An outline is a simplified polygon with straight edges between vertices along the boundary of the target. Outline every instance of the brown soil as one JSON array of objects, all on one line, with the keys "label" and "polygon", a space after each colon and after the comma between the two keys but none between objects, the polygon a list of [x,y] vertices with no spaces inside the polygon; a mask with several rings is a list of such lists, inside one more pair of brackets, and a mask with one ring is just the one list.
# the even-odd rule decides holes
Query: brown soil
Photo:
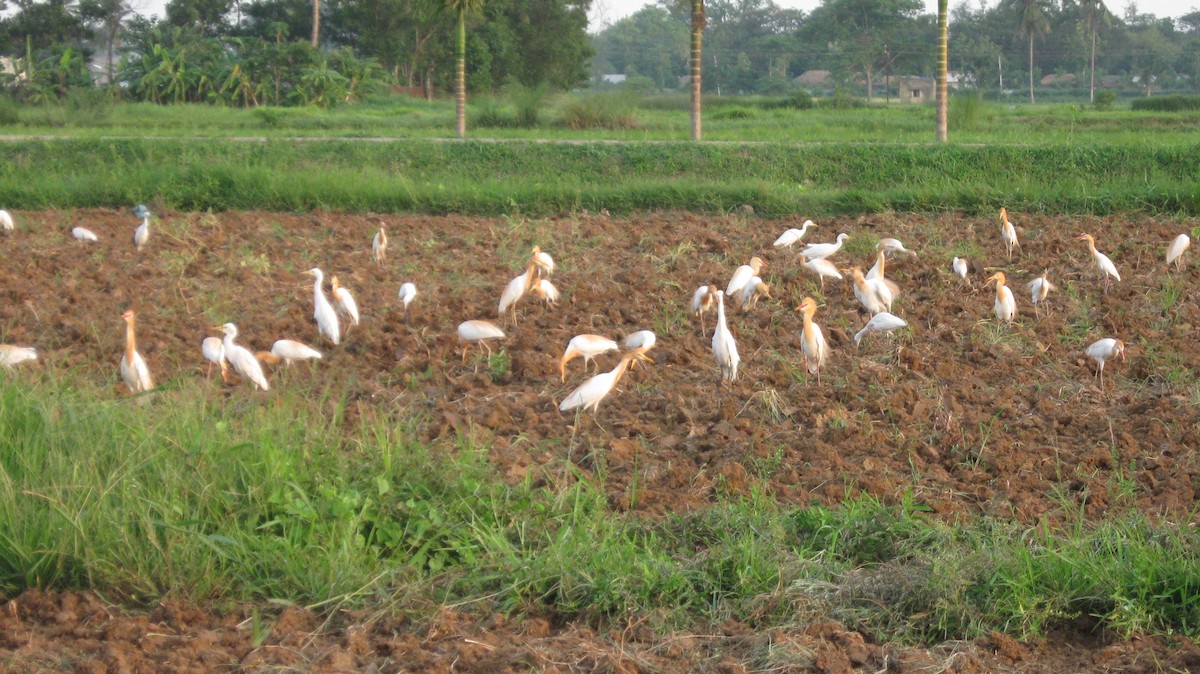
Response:
[{"label": "brown soil", "polygon": [[[846,282],[828,284],[817,315],[834,352],[819,385],[801,369],[797,304],[818,287],[790,253],[769,245],[789,223],[658,213],[625,220],[584,216],[545,221],[499,218],[388,216],[392,256],[383,270],[368,261],[377,217],[262,213],[164,214],[141,256],[132,249],[133,218],[123,212],[82,210],[18,214],[23,228],[0,242],[0,341],[37,346],[43,363],[116,384],[126,306],[139,309],[139,346],[158,382],[206,374],[198,343],[216,322],[237,322],[246,346],[266,350],[277,337],[304,340],[326,350],[325,362],[287,375],[297,386],[314,377],[354,392],[350,416],[412,410],[427,415],[426,439],[471,437],[507,480],[561,481],[569,460],[602,480],[613,508],[654,516],[694,508],[759,488],[785,503],[834,502],[862,493],[893,503],[908,495],[943,519],[981,513],[1027,523],[1136,507],[1154,516],[1194,522],[1200,475],[1197,384],[1200,266],[1168,275],[1162,257],[1169,240],[1197,223],[1016,216],[1023,242],[1012,262],[1006,260],[996,217],[882,215],[826,221],[807,238],[826,242],[845,230],[862,254],[835,257],[842,267],[873,262],[861,242],[894,235],[922,255],[896,260],[887,270],[903,291],[895,309],[913,328],[897,337],[870,334],[856,350],[851,337],[866,319]],[[394,658],[379,671],[484,667],[473,670],[570,669],[737,671],[754,645],[775,639],[814,655],[817,670],[840,671],[840,657],[868,672],[913,655],[867,646],[866,660],[848,655],[857,636],[831,625],[827,633],[737,635],[740,646],[719,645],[729,636],[650,645],[624,633],[594,634],[577,625],[541,629],[533,619],[499,626],[454,617],[453,637],[397,627],[389,642],[372,626],[361,656],[345,643],[354,628],[282,637],[277,657],[295,657],[298,668],[337,669],[325,654],[340,651],[351,671],[373,658]],[[1194,651],[1151,639],[1105,646],[1059,638],[1029,650],[996,637],[996,643],[965,645],[959,655],[921,650],[929,665],[958,671],[1041,670],[1050,657],[1064,660],[1045,668],[1133,670],[1150,657],[1150,671]],[[558,382],[557,357],[571,336],[587,331],[618,337],[643,327],[659,333],[654,365],[631,372],[596,415],[561,414],[556,404],[585,379],[580,361],[571,363],[567,384]],[[462,319],[494,318],[500,290],[521,268],[533,243],[555,255],[563,301],[555,309],[524,300],[502,349],[510,364],[493,375],[478,357],[462,365],[453,331]],[[708,336],[686,312],[691,293],[699,284],[725,285],[734,268],[756,254],[765,258],[774,299],[729,317],[744,362],[738,381],[722,391]],[[111,624],[145,624],[145,635],[118,640],[143,645],[171,619],[158,614],[114,617],[89,596],[24,596],[33,605],[2,638],[21,628],[31,636],[103,661]],[[365,318],[339,348],[317,342],[310,282],[298,272],[315,266],[336,274],[356,295]],[[211,632],[216,661],[242,662],[256,650],[238,619],[197,613],[162,638],[146,669],[175,668],[166,654],[185,632],[192,650]],[[996,326],[982,268],[1007,271],[1021,315],[1012,327]],[[1102,390],[1082,349],[1107,335],[1125,340],[1128,359],[1110,363]],[[1089,230],[1121,269],[1123,280],[1104,295],[1085,245],[1073,237]],[[981,250],[971,288],[949,272],[952,245],[974,241]],[[1059,287],[1036,320],[1023,284],[1044,268]],[[405,322],[395,292],[408,279],[420,288],[410,324]],[[100,607],[58,624],[45,602]],[[76,224],[96,230],[102,242],[86,247],[68,236]],[[61,666],[59,660],[17,654],[18,669]],[[225,395],[268,397],[242,386]],[[208,667],[198,651],[190,666]]]}]

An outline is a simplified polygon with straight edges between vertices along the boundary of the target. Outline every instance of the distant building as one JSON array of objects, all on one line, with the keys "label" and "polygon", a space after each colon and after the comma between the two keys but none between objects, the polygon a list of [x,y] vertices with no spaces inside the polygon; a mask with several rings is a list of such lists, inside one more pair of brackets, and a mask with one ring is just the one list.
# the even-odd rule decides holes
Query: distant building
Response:
[{"label": "distant building", "polygon": [[899,76],[897,80],[898,96],[901,103],[921,103],[934,100],[936,85],[934,78],[918,76]]},{"label": "distant building", "polygon": [[793,83],[802,87],[828,87],[833,85],[830,71],[826,70],[808,70],[797,77],[793,79]]},{"label": "distant building", "polygon": [[601,77],[603,83],[616,85],[623,83],[627,80],[627,75],[623,74],[603,74]]},{"label": "distant building", "polygon": [[1069,73],[1064,74],[1048,74],[1041,78],[1040,83],[1042,86],[1053,87],[1061,86],[1062,87],[1068,87],[1074,85],[1076,81],[1076,75]]}]

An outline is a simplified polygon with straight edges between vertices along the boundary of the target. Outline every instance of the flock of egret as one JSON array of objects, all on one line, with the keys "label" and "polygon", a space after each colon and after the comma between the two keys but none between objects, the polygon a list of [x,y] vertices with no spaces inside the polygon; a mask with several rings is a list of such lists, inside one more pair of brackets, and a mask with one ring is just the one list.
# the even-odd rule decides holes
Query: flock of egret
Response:
[{"label": "flock of egret", "polygon": [[[700,320],[702,334],[706,334],[705,313],[717,311],[711,346],[723,383],[736,380],[740,358],[726,312],[727,301],[744,309],[753,308],[760,298],[771,298],[771,286],[759,276],[768,263],[754,256],[748,263],[737,268],[723,290],[714,284],[701,285],[692,296],[691,311]],[[223,381],[228,381],[230,371],[264,391],[271,389],[262,366],[323,357],[315,348],[293,340],[277,340],[270,351],[255,353],[235,342],[239,330],[232,322],[213,328],[224,336],[203,339],[200,350],[211,366],[219,366]],[[917,255],[894,238],[883,238],[875,245],[875,263],[865,274],[859,266],[849,270],[854,295],[871,318],[853,337],[857,347],[868,333],[894,331],[908,324],[890,311],[901,290],[886,274],[889,256]],[[595,374],[563,399],[560,410],[597,410],[600,403],[638,362],[655,362],[645,354],[657,343],[654,333],[643,329],[624,339],[625,352],[611,371]],[[336,346],[346,331],[360,323],[359,309],[351,292],[331,276],[332,301],[324,294],[324,271],[315,267],[303,273],[313,276],[313,315],[319,337]],[[556,265],[552,257],[535,245],[521,274],[505,285],[496,309],[499,320],[508,316],[516,326],[516,306],[529,295],[554,306],[561,296],[551,279]],[[802,315],[801,349],[806,370],[821,384],[821,371],[831,352],[820,325],[815,320],[818,308],[815,299],[806,296],[795,309]],[[126,324],[126,347],[119,364],[120,376],[131,393],[142,393],[155,387],[145,360],[137,350],[135,313],[131,310],[121,316]],[[799,252],[803,268],[819,277],[823,289],[827,278],[843,280],[846,272],[831,261],[851,236],[841,232],[832,243],[808,243]],[[602,335],[580,334],[570,339],[559,361],[560,380],[566,382],[568,362],[582,357],[586,372],[601,354],[622,350],[618,342]],[[462,322],[457,328],[464,363],[472,344],[492,355],[489,342],[507,337],[501,327],[490,320],[475,319]],[[997,271],[986,279],[995,286],[994,315],[1002,322],[1012,322],[1019,311],[1005,272]],[[1093,235],[1083,234],[1076,238],[1086,242],[1106,291],[1122,278],[1112,260],[1097,249]],[[1102,386],[1105,361],[1125,354],[1122,340],[1107,337],[1087,346],[1086,355],[1095,361]],[[11,367],[37,358],[35,348],[0,344],[0,365]],[[1035,313],[1055,287],[1044,272],[1026,284]],[[132,239],[139,252],[149,243],[151,213],[141,204],[132,211],[141,221]],[[1016,230],[1004,208],[1000,210],[1001,238],[1009,258],[1020,248]],[[385,224],[381,222],[371,244],[370,257],[376,265],[386,261],[388,242]],[[1166,264],[1180,270],[1182,255],[1190,245],[1190,238],[1182,233],[1167,247]],[[788,229],[773,244],[779,249],[800,244],[814,223],[810,219],[799,229]],[[397,293],[406,316],[418,290],[412,282],[405,282]],[[969,285],[969,261],[955,257],[950,266]],[[78,241],[98,241],[97,234],[78,226],[71,233]],[[13,231],[13,219],[9,213],[0,210],[0,229]]]}]

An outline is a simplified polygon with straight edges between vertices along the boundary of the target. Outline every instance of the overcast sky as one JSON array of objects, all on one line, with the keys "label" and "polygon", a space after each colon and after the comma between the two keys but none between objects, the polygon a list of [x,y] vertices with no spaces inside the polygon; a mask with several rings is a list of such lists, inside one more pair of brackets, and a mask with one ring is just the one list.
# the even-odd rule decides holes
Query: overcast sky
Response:
[{"label": "overcast sky", "polygon": [[[594,32],[615,21],[633,13],[650,2],[646,0],[592,0],[593,4],[590,14],[591,24],[590,29]],[[1195,10],[1200,4],[1200,0],[1140,0],[1136,2],[1138,14],[1152,14],[1159,17],[1178,17]],[[821,4],[821,0],[774,0],[777,4],[783,7],[800,9],[810,11]],[[1107,0],[1106,4],[1111,12],[1119,16],[1124,15],[1126,7],[1129,3],[1124,0]],[[925,0],[927,11],[934,14],[937,10],[937,0]],[[952,9],[962,0],[951,0],[950,5]],[[992,6],[996,5],[996,0],[990,0],[987,5]],[[977,0],[969,0],[974,4]]]}]

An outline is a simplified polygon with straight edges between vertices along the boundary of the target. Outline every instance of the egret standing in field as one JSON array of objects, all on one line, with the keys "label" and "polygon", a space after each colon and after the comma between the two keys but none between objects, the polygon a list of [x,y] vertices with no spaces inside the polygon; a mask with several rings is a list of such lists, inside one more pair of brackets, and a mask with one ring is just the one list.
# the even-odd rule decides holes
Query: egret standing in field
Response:
[{"label": "egret standing in field", "polygon": [[235,344],[234,340],[238,333],[237,327],[230,322],[213,329],[223,332],[225,336],[223,341],[224,353],[225,358],[239,376],[250,381],[263,391],[267,391],[270,387],[263,372],[261,365],[252,352],[244,347]]},{"label": "egret standing in field", "polygon": [[882,248],[877,251],[876,261],[872,267],[866,272],[865,279],[869,281],[885,277],[886,265],[886,253]]},{"label": "egret standing in field", "polygon": [[552,282],[547,278],[539,278],[533,283],[532,291],[538,298],[542,300],[549,306],[556,306],[561,296],[560,292]]},{"label": "egret standing in field", "polygon": [[716,292],[718,320],[712,341],[712,349],[721,371],[722,381],[732,382],[736,380],[738,366],[740,359],[734,338],[727,324],[724,303],[724,293],[720,289]]},{"label": "egret standing in field", "polygon": [[822,292],[823,290],[826,277],[836,278],[840,280],[844,278],[843,276],[834,264],[825,259],[821,258],[807,261],[802,264],[803,268],[818,275]]},{"label": "egret standing in field", "polygon": [[148,241],[150,232],[150,212],[147,210],[142,210],[140,215],[142,222],[139,227],[135,230],[134,241],[137,251],[140,252]]},{"label": "egret standing in field", "polygon": [[867,334],[873,332],[890,332],[907,326],[907,323],[902,319],[888,312],[882,312],[873,315],[864,327],[854,335],[854,339],[856,346],[861,347],[861,339]]},{"label": "egret standing in field", "polygon": [[570,340],[560,359],[559,367],[561,381],[565,382],[565,370],[567,363],[577,357],[583,357],[585,365],[585,372],[595,357],[609,351],[619,350],[619,346],[616,341],[599,335],[591,334],[582,334],[574,337]]},{"label": "egret standing in field", "polygon": [[1125,345],[1122,341],[1114,338],[1106,338],[1097,341],[1087,347],[1086,354],[1097,363],[1097,377],[1099,377],[1100,385],[1103,388],[1103,373],[1106,361],[1119,355],[1124,360]]},{"label": "egret standing in field", "polygon": [[1174,264],[1177,272],[1181,270],[1182,258],[1183,253],[1190,247],[1191,240],[1187,234],[1179,234],[1172,242],[1167,250],[1166,259],[1167,266]]},{"label": "egret standing in field", "polygon": [[151,390],[154,386],[146,364],[143,358],[136,348],[136,315],[134,311],[128,310],[121,316],[126,324],[126,346],[119,365],[119,371],[123,380],[130,392],[135,394]]},{"label": "egret standing in field", "polygon": [[213,365],[219,365],[221,377],[223,382],[228,382],[228,366],[224,354],[224,348],[222,339],[217,337],[206,337],[202,342],[201,347],[203,356],[210,363],[205,377],[211,376],[211,369]]},{"label": "egret standing in field", "polygon": [[842,247],[845,241],[849,239],[849,235],[841,232],[833,243],[809,243],[806,248],[799,252],[808,261],[827,258],[838,252]]},{"label": "egret standing in field", "polygon": [[402,303],[404,311],[406,323],[409,322],[409,307],[417,295],[417,289],[414,283],[408,282],[404,282],[400,287],[398,295]]},{"label": "egret standing in field", "polygon": [[952,261],[952,268],[955,273],[956,274],[970,285],[970,280],[968,276],[969,270],[968,261],[964,258],[954,257]]},{"label": "egret standing in field", "polygon": [[769,284],[765,283],[760,277],[754,275],[743,288],[740,294],[739,303],[743,310],[748,310],[753,308],[761,297],[771,298]]},{"label": "egret standing in field", "polygon": [[1104,283],[1104,291],[1106,294],[1113,278],[1119,282],[1121,278],[1114,264],[1109,257],[1097,250],[1094,238],[1091,234],[1083,234],[1075,238],[1087,242],[1095,263],[1102,276]]},{"label": "egret standing in field", "polygon": [[283,339],[274,342],[269,353],[276,362],[282,360],[289,368],[294,361],[303,360],[318,360],[323,358],[323,354],[313,348],[298,341]]},{"label": "egret standing in field", "polygon": [[761,258],[756,256],[751,258],[749,264],[738,267],[735,271],[728,284],[724,294],[732,300],[736,302],[740,296],[742,291],[752,278],[760,274],[762,268],[768,266]]},{"label": "egret standing in field", "polygon": [[997,272],[987,279],[988,282],[995,282],[996,288],[996,293],[994,303],[994,312],[997,318],[1006,322],[1011,322],[1016,317],[1016,306],[1015,299],[1011,290],[1006,286],[1006,275],[1002,272]]},{"label": "egret standing in field", "polygon": [[896,254],[911,254],[916,256],[915,252],[906,248],[898,239],[892,238],[882,238],[876,245],[876,250]]},{"label": "egret standing in field", "polygon": [[90,230],[83,227],[76,227],[72,229],[72,236],[77,240],[84,242],[98,242],[98,236]]},{"label": "egret standing in field", "polygon": [[[657,344],[657,338],[654,332],[647,330],[640,330],[629,334],[624,339],[623,344],[625,348],[644,355],[652,349]],[[637,359],[630,364],[631,369],[636,369]]]},{"label": "egret standing in field", "polygon": [[317,323],[319,335],[324,336],[334,345],[338,345],[340,341],[340,332],[337,314],[325,295],[323,289],[324,274],[320,268],[313,268],[303,273],[314,277],[314,317]]},{"label": "egret standing in field", "polygon": [[1009,221],[1006,208],[1002,207],[1000,211],[1000,215],[1002,230],[1002,237],[1005,244],[1008,258],[1011,259],[1014,248],[1020,247],[1016,231],[1014,225]]},{"label": "egret standing in field", "polygon": [[875,314],[886,311],[890,311],[897,289],[896,285],[888,279],[882,278],[866,279],[860,267],[854,267],[851,271],[855,296],[870,314]]},{"label": "egret standing in field", "polygon": [[507,309],[511,310],[514,326],[516,322],[516,305],[522,297],[532,289],[535,279],[536,262],[532,259],[528,264],[525,272],[511,280],[507,285],[502,293],[498,306],[498,316],[503,318]]},{"label": "egret standing in field", "polygon": [[821,385],[820,370],[828,356],[828,347],[820,327],[812,321],[817,308],[816,303],[811,297],[805,297],[796,310],[802,313],[803,319],[802,342],[802,351],[804,355],[805,366],[808,372],[817,376],[818,385]]},{"label": "egret standing in field", "polygon": [[539,246],[534,246],[531,252],[531,261],[536,268],[536,272],[539,277],[548,277],[552,276],[555,269],[555,263],[553,259],[549,254],[542,251]]},{"label": "egret standing in field", "polygon": [[483,320],[468,320],[459,325],[457,331],[459,340],[463,343],[462,359],[464,363],[471,343],[475,343],[486,349],[488,357],[492,356],[492,351],[486,340],[495,339],[505,339],[505,334],[500,327],[489,321]]},{"label": "egret standing in field", "polygon": [[623,356],[615,368],[611,371],[594,376],[570,393],[561,403],[559,407],[560,411],[568,411],[577,408],[582,411],[586,411],[590,408],[593,414],[597,413],[600,402],[614,390],[627,369],[631,369],[632,363],[638,360],[653,361],[640,352],[632,351]]},{"label": "egret standing in field", "polygon": [[716,286],[712,285],[705,285],[698,288],[693,295],[691,303],[691,313],[700,319],[702,330],[702,335],[706,335],[706,329],[704,323],[704,314],[713,309],[716,301],[715,294],[717,290]]},{"label": "egret standing in field", "polygon": [[782,233],[773,244],[775,248],[789,247],[802,240],[809,228],[817,226],[812,220],[806,220],[800,229],[791,228]]},{"label": "egret standing in field", "polygon": [[338,278],[335,274],[331,279],[332,292],[338,311],[346,315],[350,319],[350,324],[345,332],[349,333],[349,326],[359,326],[359,312],[357,304],[353,296],[348,289],[341,286],[339,282]]},{"label": "egret standing in field", "polygon": [[1050,291],[1056,288],[1049,282],[1047,277],[1048,271],[1044,270],[1041,276],[1029,282],[1027,286],[1031,293],[1031,300],[1035,308],[1035,317],[1040,317],[1039,307],[1042,301],[1046,299]]},{"label": "egret standing in field", "polygon": [[37,356],[35,348],[31,347],[22,347],[5,344],[0,344],[0,366],[11,368],[21,363],[36,360]]},{"label": "egret standing in field", "polygon": [[5,233],[14,231],[14,221],[12,216],[7,210],[0,210],[0,227]]},{"label": "egret standing in field", "polygon": [[372,241],[371,257],[377,266],[382,266],[386,259],[388,241],[386,231],[386,223],[380,220],[379,228]]}]

